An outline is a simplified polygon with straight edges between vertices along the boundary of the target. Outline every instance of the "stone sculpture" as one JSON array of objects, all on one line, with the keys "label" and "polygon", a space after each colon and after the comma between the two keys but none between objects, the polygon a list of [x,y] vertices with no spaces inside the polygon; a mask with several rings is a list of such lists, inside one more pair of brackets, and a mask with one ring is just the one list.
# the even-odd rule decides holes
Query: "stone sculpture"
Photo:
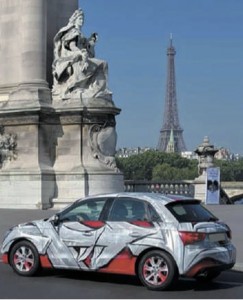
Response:
[{"label": "stone sculpture", "polygon": [[10,161],[17,158],[17,154],[16,150],[17,144],[17,135],[15,134],[9,134],[5,133],[5,129],[4,126],[0,126],[0,168],[2,168],[3,164],[7,162],[5,161]]},{"label": "stone sculpture", "polygon": [[120,172],[119,171],[116,165],[115,156],[116,149],[117,135],[115,128],[115,121],[114,119],[112,120],[107,120],[101,124],[95,124],[90,127],[89,132],[89,145],[94,158],[99,160],[102,164],[106,165],[109,168],[113,169],[117,172]]},{"label": "stone sculpture", "polygon": [[58,98],[63,100],[72,99],[81,99],[84,106],[88,106],[95,99],[102,99],[103,103],[112,102],[112,93],[107,89],[108,66],[105,61],[95,58],[95,53],[94,48],[98,37],[97,33],[93,33],[89,38],[86,38],[81,31],[84,21],[84,15],[82,9],[77,9],[70,18],[68,24],[64,27],[60,29],[54,38],[54,59],[52,68],[53,72],[53,86],[52,93],[54,99]]},{"label": "stone sculpture", "polygon": [[60,107],[60,103],[66,103],[65,108],[77,100],[81,100],[80,104],[80,108],[86,116],[86,107],[88,111],[90,107],[95,108],[95,112],[88,112],[89,116],[87,120],[83,120],[83,126],[88,128],[88,144],[89,150],[95,160],[102,164],[103,168],[118,171],[115,160],[115,150],[117,138],[115,127],[115,117],[110,118],[113,114],[110,108],[115,109],[114,114],[118,113],[112,100],[112,93],[107,89],[108,75],[108,65],[105,61],[95,58],[95,45],[98,37],[98,33],[92,33],[90,37],[86,38],[81,31],[84,21],[84,14],[82,9],[77,9],[70,18],[68,24],[60,29],[54,38],[54,59],[52,67],[53,71],[53,86],[52,93],[55,107]]}]

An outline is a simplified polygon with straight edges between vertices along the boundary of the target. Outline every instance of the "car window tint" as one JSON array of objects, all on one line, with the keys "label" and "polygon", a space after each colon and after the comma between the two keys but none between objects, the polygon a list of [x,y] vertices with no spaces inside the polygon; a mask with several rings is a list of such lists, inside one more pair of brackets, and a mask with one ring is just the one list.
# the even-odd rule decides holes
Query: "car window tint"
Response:
[{"label": "car window tint", "polygon": [[218,220],[214,215],[199,203],[191,203],[181,202],[177,201],[179,202],[173,202],[166,205],[167,208],[174,216],[179,222],[201,222]]},{"label": "car window tint", "polygon": [[70,207],[70,209],[60,216],[61,221],[65,222],[66,221],[79,221],[92,220],[94,221],[99,220],[100,215],[106,202],[106,199],[90,199],[79,203],[73,207]]},{"label": "car window tint", "polygon": [[108,219],[110,221],[141,221],[148,220],[148,218],[146,206],[144,202],[139,200],[128,198],[120,198],[115,200],[112,206]]},{"label": "car window tint", "polygon": [[159,215],[154,208],[150,205],[148,207],[151,221],[154,222],[160,222],[161,220],[160,216]]}]

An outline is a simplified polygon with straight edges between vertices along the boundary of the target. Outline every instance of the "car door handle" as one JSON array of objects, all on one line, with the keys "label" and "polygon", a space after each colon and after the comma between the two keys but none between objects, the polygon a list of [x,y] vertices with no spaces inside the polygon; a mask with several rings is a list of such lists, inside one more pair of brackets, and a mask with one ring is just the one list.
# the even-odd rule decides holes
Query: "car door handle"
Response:
[{"label": "car door handle", "polygon": [[83,235],[86,236],[92,236],[94,234],[91,232],[84,232]]},{"label": "car door handle", "polygon": [[134,237],[141,237],[142,236],[141,233],[137,232],[131,232],[129,235],[129,236]]}]

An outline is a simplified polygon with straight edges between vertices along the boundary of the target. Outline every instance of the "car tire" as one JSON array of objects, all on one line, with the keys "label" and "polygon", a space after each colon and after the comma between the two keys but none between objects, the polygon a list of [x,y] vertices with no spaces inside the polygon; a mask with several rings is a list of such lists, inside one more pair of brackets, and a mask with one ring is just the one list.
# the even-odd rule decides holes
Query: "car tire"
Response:
[{"label": "car tire", "polygon": [[21,241],[17,243],[16,243],[11,250],[10,255],[10,264],[15,272],[19,275],[24,276],[31,276],[35,275],[38,271],[40,267],[40,263],[39,256],[38,252],[36,248],[31,242],[27,241]]},{"label": "car tire", "polygon": [[210,270],[206,272],[202,275],[197,276],[196,279],[197,281],[201,283],[206,282],[204,283],[209,282],[213,280],[221,274],[221,272],[219,271],[210,271]]},{"label": "car tire", "polygon": [[144,286],[151,290],[163,290],[171,288],[173,284],[175,284],[178,278],[178,270],[173,258],[167,253],[163,251],[159,250],[154,250],[146,253],[141,259],[138,266],[138,275],[140,280]]}]

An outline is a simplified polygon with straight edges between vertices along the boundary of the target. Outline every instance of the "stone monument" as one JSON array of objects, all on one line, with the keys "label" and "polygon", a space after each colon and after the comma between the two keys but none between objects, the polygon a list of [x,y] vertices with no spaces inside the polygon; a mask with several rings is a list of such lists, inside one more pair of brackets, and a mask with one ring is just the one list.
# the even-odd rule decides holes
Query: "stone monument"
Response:
[{"label": "stone monument", "polygon": [[84,12],[80,9],[75,11],[69,20],[68,24],[60,29],[54,37],[54,60],[52,65],[53,79],[53,86],[52,90],[53,106],[58,118],[57,129],[60,123],[61,137],[56,148],[58,154],[55,160],[54,167],[56,176],[56,180],[61,197],[57,197],[58,202],[82,195],[93,194],[103,192],[115,192],[123,190],[123,177],[116,166],[115,159],[116,142],[117,138],[115,127],[115,117],[121,110],[116,108],[112,99],[112,94],[108,87],[108,66],[106,62],[95,57],[95,44],[98,38],[98,34],[94,33],[88,38],[83,35],[82,30],[84,19]]},{"label": "stone monument", "polygon": [[194,197],[203,201],[205,201],[206,189],[205,183],[206,177],[206,169],[214,166],[214,156],[218,151],[218,149],[214,148],[214,145],[210,144],[209,137],[205,136],[202,143],[196,148],[194,152],[198,155],[198,172],[199,176],[194,180],[194,184],[195,190]]},{"label": "stone monument", "polygon": [[107,86],[108,67],[106,62],[95,57],[94,47],[98,37],[97,33],[93,33],[89,38],[85,37],[80,30],[83,24],[83,11],[78,9],[78,0],[54,0],[50,1],[42,0],[1,0],[0,7],[0,34],[1,38],[0,57],[0,191],[0,208],[38,208],[47,209],[52,207],[57,208],[85,195],[107,192],[123,191],[123,176],[117,168],[114,157],[116,144],[115,116],[121,111],[114,104],[111,93]]}]

